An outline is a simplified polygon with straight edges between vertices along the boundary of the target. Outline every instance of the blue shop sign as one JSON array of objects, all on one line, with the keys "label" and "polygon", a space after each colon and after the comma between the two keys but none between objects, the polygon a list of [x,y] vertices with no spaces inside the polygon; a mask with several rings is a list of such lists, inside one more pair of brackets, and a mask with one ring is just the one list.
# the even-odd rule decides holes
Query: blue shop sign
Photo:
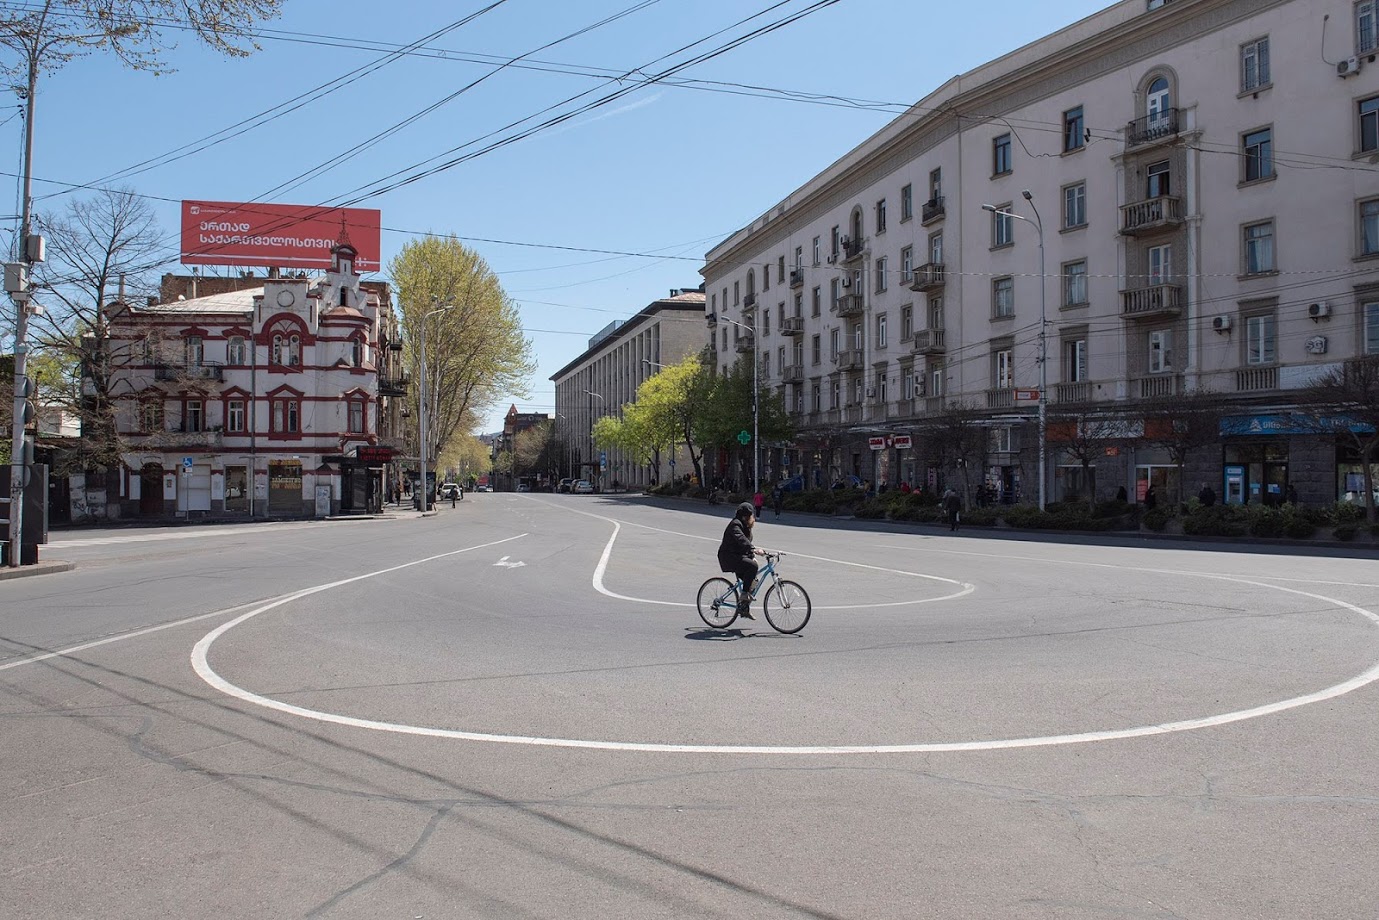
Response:
[{"label": "blue shop sign", "polygon": [[1373,432],[1373,427],[1344,416],[1314,417],[1299,413],[1281,413],[1244,416],[1225,416],[1220,423],[1220,434],[1225,436],[1294,435],[1321,434],[1328,430],[1336,432],[1348,430],[1364,433]]}]

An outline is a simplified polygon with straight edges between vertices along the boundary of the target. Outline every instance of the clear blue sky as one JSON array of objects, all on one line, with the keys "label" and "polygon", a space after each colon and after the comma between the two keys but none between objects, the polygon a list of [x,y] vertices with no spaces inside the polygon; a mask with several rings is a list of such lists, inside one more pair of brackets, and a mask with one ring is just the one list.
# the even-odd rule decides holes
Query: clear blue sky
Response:
[{"label": "clear blue sky", "polygon": [[[695,86],[650,85],[557,126],[360,203],[382,210],[384,265],[414,234],[453,233],[481,252],[516,301],[539,363],[528,394],[491,407],[483,431],[497,430],[510,402],[523,411],[553,411],[552,373],[584,351],[589,336],[677,287],[697,287],[703,254],[946,80],[1108,6],[1109,0],[992,0],[980,5],[899,0],[844,0],[678,73]],[[770,0],[505,0],[497,8],[289,113],[192,154],[113,181],[151,198],[170,244],[168,270],[175,270],[180,199],[250,200],[383,134],[382,139],[350,159],[264,200],[302,204],[333,202],[384,179],[474,141],[579,93],[589,102],[614,90],[600,73],[657,72],[807,7],[814,0],[788,0],[746,26],[733,24],[770,6]],[[219,59],[186,37],[169,59],[177,73],[154,77],[97,57],[76,61],[39,84],[35,162],[39,210],[61,206],[70,183],[91,183],[234,125],[360,68],[484,8],[490,1],[381,3],[350,0],[286,0],[283,16],[265,27],[261,52],[245,60]],[[18,174],[22,125],[15,117],[0,127],[11,154],[0,159],[0,173]],[[402,122],[519,55],[529,55],[525,67],[510,66],[405,126]],[[544,50],[540,47],[638,5],[628,16]],[[889,104],[870,109],[818,100],[820,95]],[[652,257],[608,256],[578,249],[643,253]],[[572,110],[565,104],[536,119]]]}]

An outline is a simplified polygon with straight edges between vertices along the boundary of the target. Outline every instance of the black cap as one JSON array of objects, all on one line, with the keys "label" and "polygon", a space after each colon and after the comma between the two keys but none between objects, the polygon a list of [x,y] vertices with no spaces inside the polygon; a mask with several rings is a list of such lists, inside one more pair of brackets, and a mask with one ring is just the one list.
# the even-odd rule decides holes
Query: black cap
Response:
[{"label": "black cap", "polygon": [[754,515],[755,509],[751,503],[743,502],[737,508],[735,517],[744,519],[750,515]]}]

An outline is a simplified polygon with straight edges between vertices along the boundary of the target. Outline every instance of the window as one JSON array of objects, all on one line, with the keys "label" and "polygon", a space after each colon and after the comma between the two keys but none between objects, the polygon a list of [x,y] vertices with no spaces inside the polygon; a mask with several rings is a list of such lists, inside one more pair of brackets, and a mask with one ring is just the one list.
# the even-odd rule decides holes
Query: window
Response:
[{"label": "window", "polygon": [[996,248],[1013,245],[1013,228],[1014,220],[1007,210],[1011,205],[1007,203],[998,207],[992,214],[992,248]]},{"label": "window", "polygon": [[351,362],[354,367],[362,367],[367,359],[366,346],[362,337],[357,337],[351,340]]},{"label": "window", "polygon": [[1063,305],[1069,307],[1086,305],[1088,302],[1087,274],[1087,264],[1085,260],[1081,260],[1063,264],[1062,271],[1064,281],[1063,288]]},{"label": "window", "polygon": [[1150,199],[1171,195],[1171,184],[1170,179],[1171,173],[1169,160],[1160,162],[1149,165],[1146,169],[1146,197]]},{"label": "window", "polygon": [[1154,373],[1161,373],[1171,371],[1173,362],[1172,347],[1172,330],[1155,330],[1150,332],[1148,336],[1149,356],[1149,372]]},{"label": "window", "polygon": [[1147,127],[1152,135],[1159,131],[1166,129],[1171,117],[1171,91],[1168,79],[1163,76],[1159,76],[1151,82],[1146,95],[1146,105]]},{"label": "window", "polygon": [[910,341],[913,337],[913,306],[906,306],[901,309],[901,341]]},{"label": "window", "polygon": [[760,371],[762,377],[770,377],[771,357],[769,351],[761,356],[761,364]]},{"label": "window", "polygon": [[1170,245],[1153,246],[1147,250],[1148,272],[1148,286],[1155,286],[1170,283],[1172,276],[1172,251]]},{"label": "window", "polygon": [[1242,140],[1243,154],[1243,182],[1261,181],[1274,176],[1272,158],[1272,128],[1265,128],[1244,135]]},{"label": "window", "polygon": [[272,364],[282,365],[286,364],[286,337],[281,334],[274,334],[272,338],[272,345],[270,355]]},{"label": "window", "polygon": [[816,383],[811,386],[811,411],[816,412],[821,411],[821,389],[819,384]]},{"label": "window", "polygon": [[1246,93],[1255,91],[1271,84],[1269,58],[1269,39],[1264,37],[1241,46],[1241,92]]},{"label": "window", "polygon": [[945,328],[944,321],[943,299],[939,296],[929,298],[928,305],[928,329],[936,330]]},{"label": "window", "polygon": [[1013,278],[1007,277],[993,280],[993,317],[998,318],[1010,317],[1014,315]]},{"label": "window", "polygon": [[1360,152],[1372,152],[1379,151],[1379,96],[1359,101]]},{"label": "window", "polygon": [[917,379],[917,375],[908,371],[908,369],[902,366],[901,371],[901,377],[903,386],[902,395],[902,400],[909,400],[914,399]]},{"label": "window", "polygon": [[852,348],[859,351],[863,348],[864,343],[863,330],[863,323],[859,322],[851,327]]},{"label": "window", "polygon": [[227,364],[234,365],[244,365],[246,362],[246,354],[245,339],[240,336],[233,336],[229,338],[227,348]]},{"label": "window", "polygon": [[763,337],[771,335],[770,334],[771,315],[769,309],[762,308],[762,333]]},{"label": "window", "polygon": [[821,287],[816,286],[812,289],[811,310],[811,315],[818,318],[821,314]]},{"label": "window", "polygon": [[1372,199],[1361,203],[1359,207],[1360,217],[1360,256],[1379,255],[1379,199]]},{"label": "window", "polygon": [[201,432],[205,428],[204,405],[202,400],[187,400],[184,405],[183,430],[187,432]]},{"label": "window", "polygon": [[888,322],[886,314],[880,314],[876,320],[876,344],[877,348],[886,348],[888,344]]},{"label": "window", "polygon": [[811,360],[813,365],[819,365],[821,362],[821,336],[816,334],[811,337]]},{"label": "window", "polygon": [[1246,364],[1253,365],[1268,364],[1275,362],[1276,334],[1276,321],[1273,313],[1248,317],[1246,321]]},{"label": "window", "polygon": [[839,329],[835,328],[830,330],[830,360],[836,360],[839,353],[840,335]]},{"label": "window", "polygon": [[245,432],[245,399],[232,399],[227,401],[225,429],[229,432]]},{"label": "window", "polygon": [[1244,274],[1262,274],[1276,271],[1274,251],[1274,225],[1272,220],[1244,226],[1243,231],[1244,257]]},{"label": "window", "polygon": [[1358,54],[1363,55],[1373,53],[1379,49],[1379,41],[1376,36],[1376,0],[1364,0],[1356,4],[1355,10],[1356,20],[1356,45]]},{"label": "window", "polygon": [[299,401],[293,397],[276,397],[271,400],[271,431],[280,434],[294,434],[300,432],[300,423],[299,419],[300,407]]},{"label": "window", "polygon": [[1066,341],[1064,345],[1065,357],[1065,381],[1071,383],[1087,382],[1087,342],[1085,337]]},{"label": "window", "polygon": [[792,364],[797,368],[802,367],[804,362],[804,353],[802,340],[796,339],[793,343],[791,352]]},{"label": "window", "polygon": [[901,263],[901,279],[902,285],[907,285],[911,283],[913,279],[913,246],[902,247],[900,259]]},{"label": "window", "polygon": [[945,375],[943,365],[941,361],[937,361],[930,365],[929,372],[929,385],[928,392],[931,397],[942,397],[944,390]]},{"label": "window", "polygon": [[841,386],[840,381],[834,380],[831,384],[831,408],[836,410],[841,407]]},{"label": "window", "polygon": [[795,248],[794,255],[794,269],[797,271],[802,271],[803,265],[803,247],[801,246]]},{"label": "window", "polygon": [[[740,290],[740,281],[733,281],[733,306],[740,306],[741,301]],[[752,276],[750,272],[748,276],[750,280]],[[749,286],[749,293],[750,291],[750,284]]]},{"label": "window", "polygon": [[777,283],[782,285],[785,281],[785,256],[783,255],[778,257],[777,264]]},{"label": "window", "polygon": [[1064,229],[1071,229],[1085,226],[1087,222],[1086,199],[1086,190],[1085,183],[1077,183],[1063,188],[1063,207]]},{"label": "window", "polygon": [[1371,302],[1363,305],[1362,310],[1364,321],[1364,348],[1366,354],[1374,355],[1379,354],[1379,302]]},{"label": "window", "polygon": [[1063,113],[1063,152],[1070,152],[1081,149],[1085,146],[1086,141],[1083,108],[1079,106]]},{"label": "window", "polygon": [[830,249],[832,260],[836,262],[840,249],[840,238],[839,227],[835,225],[831,228],[830,235]]},{"label": "window", "polygon": [[929,240],[929,262],[936,264],[942,264],[944,260],[943,245],[943,235],[941,231],[930,235]]},{"label": "window", "polygon": [[875,292],[880,293],[885,292],[888,288],[888,274],[887,267],[888,261],[886,257],[881,257],[876,260],[874,269],[875,277]]},{"label": "window", "polygon": [[142,431],[151,433],[163,431],[164,425],[164,404],[161,399],[156,400],[152,399],[141,402],[141,407],[140,419]]},{"label": "window", "polygon": [[838,303],[840,290],[840,278],[834,278],[830,280],[830,301],[831,309],[836,309]]},{"label": "window", "polygon": [[877,202],[875,206],[875,217],[876,233],[879,234],[886,232],[886,201],[883,199]]},{"label": "window", "polygon": [[887,399],[887,385],[888,379],[885,371],[878,371],[876,375],[876,383],[875,385],[877,397],[879,402],[884,403]]},{"label": "window", "polygon": [[803,314],[803,293],[795,293],[793,297],[793,316],[797,318],[802,318]]},{"label": "window", "polygon": [[992,362],[993,386],[999,389],[1013,387],[1013,370],[1012,351],[1009,347],[993,351]]},{"label": "window", "polygon": [[1005,133],[993,139],[993,176],[1005,175],[1012,172],[1011,134]]},{"label": "window", "polygon": [[204,344],[201,336],[191,335],[184,338],[184,362],[187,367],[192,368],[199,367],[203,364],[204,356]]},{"label": "window", "polygon": [[820,265],[820,237],[815,236],[812,241],[812,264],[816,267]]},{"label": "window", "polygon": [[942,175],[941,168],[936,168],[929,173],[929,201],[936,204],[942,197]]},{"label": "window", "polygon": [[348,433],[365,433],[365,405],[362,399],[351,399],[348,403]]},{"label": "window", "polygon": [[913,201],[912,186],[908,184],[901,189],[901,222],[910,220],[913,215]]}]

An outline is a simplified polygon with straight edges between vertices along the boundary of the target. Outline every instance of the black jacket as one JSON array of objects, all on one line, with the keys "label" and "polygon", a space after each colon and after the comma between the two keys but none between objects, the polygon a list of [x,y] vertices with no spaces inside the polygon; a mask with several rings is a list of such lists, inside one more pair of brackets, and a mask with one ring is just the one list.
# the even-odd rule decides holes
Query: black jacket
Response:
[{"label": "black jacket", "polygon": [[734,517],[725,528],[722,541],[718,550],[718,559],[722,571],[733,571],[737,563],[751,560],[754,548],[750,538],[750,534],[741,518]]}]

